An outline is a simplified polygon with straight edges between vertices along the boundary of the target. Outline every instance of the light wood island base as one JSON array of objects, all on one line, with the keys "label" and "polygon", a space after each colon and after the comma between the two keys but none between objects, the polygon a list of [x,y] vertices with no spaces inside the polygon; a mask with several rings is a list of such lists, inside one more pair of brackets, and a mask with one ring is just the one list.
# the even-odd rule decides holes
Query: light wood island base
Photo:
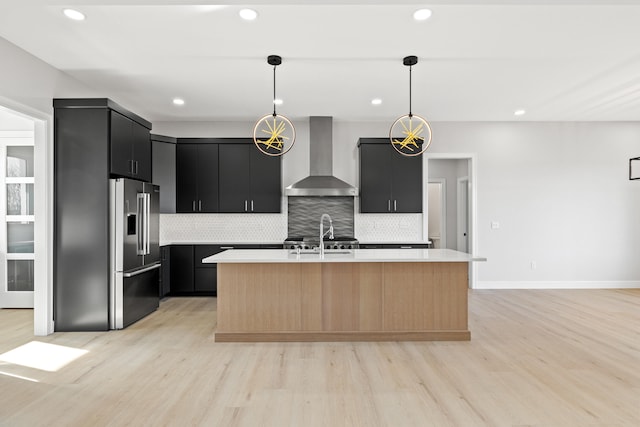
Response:
[{"label": "light wood island base", "polygon": [[217,318],[216,342],[312,341],[395,341],[470,340],[467,318],[468,262],[370,262],[324,263],[218,263]]}]

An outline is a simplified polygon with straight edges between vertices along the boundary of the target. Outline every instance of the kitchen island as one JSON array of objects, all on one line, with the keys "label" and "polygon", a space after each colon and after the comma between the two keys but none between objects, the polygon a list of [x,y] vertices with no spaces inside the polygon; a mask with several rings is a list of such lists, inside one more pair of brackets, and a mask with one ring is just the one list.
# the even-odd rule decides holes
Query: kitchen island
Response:
[{"label": "kitchen island", "polygon": [[469,340],[467,295],[469,262],[485,260],[465,253],[444,249],[357,249],[349,251],[325,251],[323,256],[318,253],[303,253],[282,249],[266,250],[229,250],[203,259],[203,263],[218,263],[217,318],[216,342],[298,341],[394,341]]}]

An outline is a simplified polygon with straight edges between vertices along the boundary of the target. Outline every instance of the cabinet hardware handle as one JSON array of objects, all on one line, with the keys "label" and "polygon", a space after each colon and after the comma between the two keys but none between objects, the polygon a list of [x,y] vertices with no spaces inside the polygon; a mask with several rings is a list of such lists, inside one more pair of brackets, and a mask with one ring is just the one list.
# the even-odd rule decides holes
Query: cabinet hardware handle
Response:
[{"label": "cabinet hardware handle", "polygon": [[251,212],[255,211],[254,210],[254,203],[252,199],[251,201]]},{"label": "cabinet hardware handle", "polygon": [[397,200],[394,200],[394,211],[397,211]]},{"label": "cabinet hardware handle", "polygon": [[247,212],[248,208],[248,203],[246,199],[244,202],[244,211]]},{"label": "cabinet hardware handle", "polygon": [[200,199],[198,202],[199,209],[198,207],[199,212],[200,211],[202,211],[202,205],[201,207],[202,203]]},{"label": "cabinet hardware handle", "polygon": [[138,173],[138,161],[135,161],[135,170],[134,174],[137,175]]},{"label": "cabinet hardware handle", "polygon": [[234,247],[232,246],[221,246],[220,249],[226,250],[230,249],[234,249]]},{"label": "cabinet hardware handle", "polygon": [[193,200],[192,205],[192,211],[194,211],[195,213],[196,209],[196,202],[197,201]]},{"label": "cabinet hardware handle", "polygon": [[391,209],[391,202],[392,201],[388,200],[388,210],[390,213]]}]

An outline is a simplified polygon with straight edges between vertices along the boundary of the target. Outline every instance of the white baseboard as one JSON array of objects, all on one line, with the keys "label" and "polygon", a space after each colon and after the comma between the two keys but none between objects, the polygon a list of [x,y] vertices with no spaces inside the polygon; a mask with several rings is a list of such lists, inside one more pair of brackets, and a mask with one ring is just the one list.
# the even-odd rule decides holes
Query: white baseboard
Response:
[{"label": "white baseboard", "polygon": [[640,281],[477,281],[474,289],[633,289],[640,288]]}]

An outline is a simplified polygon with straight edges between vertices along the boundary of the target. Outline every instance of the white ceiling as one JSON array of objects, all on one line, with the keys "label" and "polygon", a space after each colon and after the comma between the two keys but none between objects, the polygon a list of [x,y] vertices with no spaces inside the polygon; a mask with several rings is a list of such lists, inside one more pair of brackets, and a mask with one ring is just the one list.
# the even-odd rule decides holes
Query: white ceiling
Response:
[{"label": "white ceiling", "polygon": [[[215,120],[253,120],[272,111],[273,70],[266,60],[268,54],[282,55],[283,63],[277,69],[277,96],[285,101],[277,111],[293,119],[326,114],[338,120],[393,120],[409,111],[409,69],[402,64],[403,56],[418,55],[419,63],[413,67],[413,112],[433,121],[485,121],[522,120],[541,121],[640,120],[640,1],[495,1],[469,0],[428,2],[434,15],[424,23],[412,20],[413,11],[428,4],[416,1],[296,1],[272,2],[253,0],[251,5],[229,0],[225,6],[188,5],[202,2],[172,0],[1,0],[0,5],[0,36],[152,121]],[[88,16],[84,22],[71,21],[60,13],[64,7],[74,7]],[[258,11],[260,17],[254,22],[241,21],[237,11],[248,6]],[[171,104],[174,97],[185,98],[186,104],[180,108]],[[516,118],[512,113],[522,107],[528,114]],[[371,106],[372,97],[384,100],[381,106]]]}]

